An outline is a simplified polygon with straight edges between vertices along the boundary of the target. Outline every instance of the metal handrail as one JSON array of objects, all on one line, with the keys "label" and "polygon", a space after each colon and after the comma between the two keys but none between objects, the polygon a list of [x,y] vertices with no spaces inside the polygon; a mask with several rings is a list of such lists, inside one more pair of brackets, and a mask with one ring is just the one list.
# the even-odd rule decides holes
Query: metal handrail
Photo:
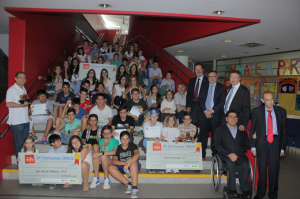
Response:
[{"label": "metal handrail", "polygon": [[93,41],[82,31],[79,27],[75,26],[75,30],[76,30],[83,34],[83,36],[87,39],[92,43]]},{"label": "metal handrail", "polygon": [[[128,41],[124,44],[124,48],[125,50],[125,46],[131,42],[132,42],[137,39],[140,38],[142,38],[154,48],[167,59],[174,65],[182,72],[188,77],[191,78],[187,73],[184,72],[186,71],[181,70],[181,68],[176,65],[178,64],[176,64],[172,61],[166,56],[158,49],[150,42],[145,38],[143,38],[145,37],[141,35],[139,36],[138,36]],[[145,47],[146,45],[141,42]]]},{"label": "metal handrail", "polygon": [[103,42],[105,37],[105,33],[103,33],[99,39],[98,44],[99,45]]},{"label": "metal handrail", "polygon": [[[66,49],[72,41],[74,42],[72,46],[73,47],[76,43],[78,39],[79,39],[81,35],[82,37],[82,33],[80,33],[75,36],[75,37],[70,40],[62,50],[54,59],[48,66],[41,75],[42,76],[44,75],[47,70],[49,70],[49,69],[55,61],[62,53],[66,54],[65,51]],[[8,131],[10,127],[9,125],[3,133],[2,134],[0,130],[0,138],[1,140]],[[31,101],[35,95],[40,88],[42,87],[45,82],[45,79],[43,82],[34,93],[30,99]],[[7,119],[8,119],[9,115],[8,113],[1,121],[0,124],[1,127]],[[28,90],[27,93],[29,93],[32,88],[36,85],[39,80],[36,80],[33,84]],[[59,63],[62,59],[62,58],[57,62]]]}]

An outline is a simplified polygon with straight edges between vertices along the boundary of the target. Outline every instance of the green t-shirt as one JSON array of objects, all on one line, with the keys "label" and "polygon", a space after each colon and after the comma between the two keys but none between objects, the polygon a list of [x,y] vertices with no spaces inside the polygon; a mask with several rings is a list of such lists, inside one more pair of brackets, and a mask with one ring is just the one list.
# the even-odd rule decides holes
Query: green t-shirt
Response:
[{"label": "green t-shirt", "polygon": [[[71,126],[70,123],[65,124],[64,129],[66,133],[68,130],[72,130],[76,129],[80,124],[81,126],[81,120],[80,120],[76,118],[75,118],[73,123]],[[66,118],[62,123],[66,121],[68,118]],[[81,137],[81,130],[79,133]]]},{"label": "green t-shirt", "polygon": [[[115,146],[117,148],[119,144],[119,141],[117,139],[111,138],[111,139],[107,146],[104,146],[104,152],[112,151]],[[103,138],[99,140],[100,151],[102,151],[102,146],[105,139],[106,138]],[[111,160],[113,156],[110,156]]]}]

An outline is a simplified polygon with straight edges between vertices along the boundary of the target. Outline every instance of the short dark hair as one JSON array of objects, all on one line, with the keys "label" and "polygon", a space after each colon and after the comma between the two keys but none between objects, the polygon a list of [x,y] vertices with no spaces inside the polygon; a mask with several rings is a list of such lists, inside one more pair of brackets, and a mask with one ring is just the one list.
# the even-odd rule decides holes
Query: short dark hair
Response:
[{"label": "short dark hair", "polygon": [[197,67],[195,66],[199,66],[197,65],[201,66],[202,70],[203,68],[203,67],[201,63],[195,63],[194,69],[195,68]]},{"label": "short dark hair", "polygon": [[189,116],[191,119],[192,117],[191,113],[185,112],[184,111],[183,118],[186,116]]},{"label": "short dark hair", "polygon": [[116,44],[120,45],[119,44],[118,42],[115,42],[114,45]]},{"label": "short dark hair", "polygon": [[120,135],[120,140],[123,136],[127,135],[130,139],[130,135],[128,131],[122,131]]},{"label": "short dark hair", "polygon": [[72,105],[78,105],[79,104],[80,106],[80,99],[78,98],[74,98],[72,101]]},{"label": "short dark hair", "polygon": [[133,94],[134,91],[136,91],[140,93],[140,90],[138,88],[134,88],[131,90],[131,94]]},{"label": "short dark hair", "polygon": [[104,43],[108,43],[106,40],[101,43],[103,44]]},{"label": "short dark hair", "polygon": [[179,87],[177,86],[182,85],[186,87],[185,84],[181,83],[180,83],[176,86]]},{"label": "short dark hair", "polygon": [[101,58],[103,60],[104,60],[102,56],[99,56],[98,59]]},{"label": "short dark hair", "polygon": [[169,74],[173,75],[171,74],[174,73],[170,70],[166,72],[166,75]]},{"label": "short dark hair", "polygon": [[157,60],[157,56],[152,56],[149,58],[153,61]]},{"label": "short dark hair", "polygon": [[102,128],[101,135],[104,131],[105,130],[110,130],[112,133],[112,127],[110,125],[106,125]]},{"label": "short dark hair", "polygon": [[264,99],[264,95],[267,94],[272,94],[273,98],[274,96],[273,92],[269,91],[264,91],[261,96],[261,99]]},{"label": "short dark hair", "polygon": [[76,116],[76,112],[74,108],[70,108],[67,110],[67,114],[71,113],[72,111]]},{"label": "short dark hair", "polygon": [[159,64],[159,63],[156,59],[155,61],[154,59],[153,64],[155,63]]},{"label": "short dark hair", "polygon": [[123,111],[121,110],[125,110],[128,111],[128,107],[125,105],[123,105],[119,107],[118,112]]},{"label": "short dark hair", "polygon": [[15,78],[18,78],[19,73],[20,74],[24,74],[26,78],[26,73],[22,71],[20,71],[15,74]]},{"label": "short dark hair", "polygon": [[103,83],[99,82],[96,87],[97,88],[100,86],[98,85],[103,85],[101,86],[105,87]]},{"label": "short dark hair", "polygon": [[90,114],[88,119],[90,120],[90,118],[95,117],[97,120],[98,122],[98,116],[95,114]]},{"label": "short dark hair", "polygon": [[88,93],[88,90],[85,88],[81,88],[80,90],[80,94],[81,92],[85,92]]},{"label": "short dark hair", "polygon": [[91,85],[90,84],[90,81],[86,79],[82,84],[82,85],[87,84]]},{"label": "short dark hair", "polygon": [[53,143],[58,140],[62,140],[61,139],[60,135],[54,134],[53,134],[48,138],[49,140],[50,146],[51,144],[52,143]]},{"label": "short dark hair", "polygon": [[85,39],[87,40],[84,40],[84,42],[88,42],[89,44],[89,40]]},{"label": "short dark hair", "polygon": [[68,82],[63,82],[62,86],[67,85],[70,89],[70,83]]},{"label": "short dark hair", "polygon": [[115,53],[114,56],[116,56],[116,54],[119,58],[119,54],[117,53]]},{"label": "short dark hair", "polygon": [[241,72],[237,70],[232,70],[230,73],[230,74],[235,73],[239,75],[240,78],[241,76]]},{"label": "short dark hair", "polygon": [[216,73],[218,72],[214,70],[210,70],[208,73],[208,74],[213,72],[214,73],[218,74]]},{"label": "short dark hair", "polygon": [[139,58],[140,57],[136,54],[132,57],[135,58],[135,57]]},{"label": "short dark hair", "polygon": [[105,95],[102,93],[97,93],[96,95],[96,99],[101,96],[105,99]]},{"label": "short dark hair", "polygon": [[40,89],[42,90],[38,90],[37,95],[37,96],[42,95],[46,95],[47,96],[46,90]]},{"label": "short dark hair", "polygon": [[225,113],[226,117],[228,117],[230,113],[235,113],[237,116],[238,119],[239,115],[238,111],[237,111],[233,109],[229,109],[231,110],[227,111],[226,115]]},{"label": "short dark hair", "polygon": [[123,61],[127,61],[128,63],[128,59],[127,58],[123,58],[122,61],[123,63]]},{"label": "short dark hair", "polygon": [[93,42],[93,46],[95,44],[99,45],[98,44],[97,42]]}]

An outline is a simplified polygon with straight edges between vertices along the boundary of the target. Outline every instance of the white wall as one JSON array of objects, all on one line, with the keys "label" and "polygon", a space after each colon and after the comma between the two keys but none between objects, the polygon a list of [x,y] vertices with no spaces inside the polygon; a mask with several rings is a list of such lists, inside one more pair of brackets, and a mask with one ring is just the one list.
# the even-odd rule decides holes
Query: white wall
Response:
[{"label": "white wall", "polygon": [[8,42],[9,34],[0,34],[0,47],[4,53],[8,56],[8,46],[9,40]]}]

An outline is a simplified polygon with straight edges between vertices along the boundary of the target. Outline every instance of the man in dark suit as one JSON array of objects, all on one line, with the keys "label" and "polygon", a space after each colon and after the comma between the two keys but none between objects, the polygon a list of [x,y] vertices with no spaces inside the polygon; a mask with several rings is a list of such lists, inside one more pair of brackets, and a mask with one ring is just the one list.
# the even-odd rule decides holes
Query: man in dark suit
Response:
[{"label": "man in dark suit", "polygon": [[[259,177],[257,189],[257,195],[253,198],[257,199],[261,199],[265,196],[266,192],[267,178],[267,161],[269,168],[269,190],[268,197],[271,199],[277,199],[279,168],[279,162],[280,156],[284,156],[284,152],[286,145],[286,110],[283,108],[274,105],[274,98],[273,93],[269,91],[265,91],[262,95],[262,99],[261,99],[264,104],[254,109],[252,114],[251,127],[250,142],[252,154],[257,157]],[[256,138],[253,139],[254,133]]]},{"label": "man in dark suit", "polygon": [[208,79],[207,77],[203,75],[204,70],[201,64],[196,64],[195,67],[195,71],[196,77],[190,79],[189,82],[187,94],[186,99],[186,110],[187,112],[192,114],[192,122],[197,128],[198,126],[198,115],[200,110],[198,104],[198,97],[201,90],[204,87],[208,84]]},{"label": "man in dark suit", "polygon": [[206,153],[207,143],[209,132],[211,130],[211,144],[212,156],[216,155],[216,152],[214,144],[214,133],[217,127],[220,126],[224,115],[223,109],[225,101],[226,93],[226,89],[225,85],[217,82],[218,77],[216,71],[209,71],[208,76],[209,84],[203,88],[203,92],[200,93],[198,100],[198,104],[200,108],[199,116],[200,126],[200,132],[198,136],[198,142],[202,142],[202,155],[205,159]]},{"label": "man in dark suit", "polygon": [[[228,93],[226,97],[224,108],[225,115],[227,111],[231,109],[238,111],[239,115],[239,120],[237,125],[238,125],[239,130],[244,131],[246,126],[248,125],[248,123],[250,116],[251,112],[250,103],[250,93],[248,89],[244,86],[240,84],[241,76],[241,75],[240,71],[234,70],[230,72],[230,82],[232,86]],[[225,116],[223,120],[224,125],[226,123]]]},{"label": "man in dark suit", "polygon": [[226,124],[218,127],[215,133],[215,146],[223,161],[226,161],[226,164],[229,171],[229,197],[236,197],[237,192],[236,189],[236,169],[238,172],[238,176],[240,185],[240,189],[242,190],[244,197],[249,197],[250,185],[248,180],[249,168],[249,161],[245,153],[249,146],[249,141],[248,136],[246,131],[240,131],[237,126],[239,118],[239,113],[231,108],[226,114]]}]

